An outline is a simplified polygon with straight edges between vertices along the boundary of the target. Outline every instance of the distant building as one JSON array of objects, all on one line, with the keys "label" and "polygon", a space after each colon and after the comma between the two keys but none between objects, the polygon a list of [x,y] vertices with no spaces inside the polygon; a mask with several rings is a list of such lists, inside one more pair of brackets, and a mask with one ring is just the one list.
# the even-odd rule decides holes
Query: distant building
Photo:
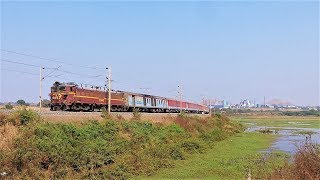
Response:
[{"label": "distant building", "polygon": [[251,102],[249,101],[251,100],[246,99],[244,100],[242,100],[239,105],[239,108],[251,108],[255,107],[255,104]]},{"label": "distant building", "polygon": [[230,108],[230,105],[228,101],[222,100],[220,101],[218,101],[211,105],[210,107],[212,108],[219,109],[223,109]]}]

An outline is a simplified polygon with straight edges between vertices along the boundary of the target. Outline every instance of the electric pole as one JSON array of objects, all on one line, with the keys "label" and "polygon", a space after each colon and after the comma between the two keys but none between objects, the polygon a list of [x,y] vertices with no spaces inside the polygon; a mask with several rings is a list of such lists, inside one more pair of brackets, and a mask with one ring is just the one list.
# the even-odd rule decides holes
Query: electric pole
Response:
[{"label": "electric pole", "polygon": [[108,71],[108,112],[110,115],[111,111],[111,67],[109,67],[105,69],[109,70]]},{"label": "electric pole", "polygon": [[209,99],[209,115],[211,115],[211,99]]},{"label": "electric pole", "polygon": [[180,102],[180,113],[182,113],[182,88],[180,84],[178,87],[179,88]]},{"label": "electric pole", "polygon": [[41,116],[42,104],[42,83],[43,79],[42,74],[42,70],[44,69],[41,65],[40,67],[40,88],[39,101],[40,99],[39,106],[39,113]]}]

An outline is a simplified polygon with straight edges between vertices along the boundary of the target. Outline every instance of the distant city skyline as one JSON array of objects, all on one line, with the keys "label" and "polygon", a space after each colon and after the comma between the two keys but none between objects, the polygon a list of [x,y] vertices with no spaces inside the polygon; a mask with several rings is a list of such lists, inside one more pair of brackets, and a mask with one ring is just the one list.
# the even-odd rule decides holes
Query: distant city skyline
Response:
[{"label": "distant city skyline", "polygon": [[319,105],[319,1],[299,2],[9,2],[1,2],[1,75],[0,102],[14,102],[21,99],[31,102],[37,102],[39,97],[39,76],[40,66],[44,66],[43,98],[49,99],[50,87],[55,81],[71,81],[79,83],[104,86],[107,73],[106,67],[112,66],[113,89],[153,94],[166,97],[177,98],[179,85],[183,86],[183,98],[189,101],[202,102],[202,98],[226,100],[234,104],[244,99],[254,100],[261,105],[265,96],[267,100],[277,99],[297,105]]}]

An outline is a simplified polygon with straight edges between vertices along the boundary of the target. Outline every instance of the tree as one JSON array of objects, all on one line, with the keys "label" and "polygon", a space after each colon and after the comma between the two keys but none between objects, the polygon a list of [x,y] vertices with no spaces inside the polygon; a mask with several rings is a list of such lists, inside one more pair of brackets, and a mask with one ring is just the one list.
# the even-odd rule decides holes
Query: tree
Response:
[{"label": "tree", "polygon": [[26,102],[23,100],[21,99],[16,102],[18,105],[26,105]]}]

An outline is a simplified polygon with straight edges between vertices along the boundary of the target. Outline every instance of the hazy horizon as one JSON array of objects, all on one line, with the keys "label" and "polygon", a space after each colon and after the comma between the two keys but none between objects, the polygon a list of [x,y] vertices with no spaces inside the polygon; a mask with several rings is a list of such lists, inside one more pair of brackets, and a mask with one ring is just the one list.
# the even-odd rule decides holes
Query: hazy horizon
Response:
[{"label": "hazy horizon", "polygon": [[[319,2],[171,2],[1,2],[1,65],[0,102],[14,101],[21,99],[31,102],[37,102],[39,95],[39,66],[44,66],[43,99],[49,99],[50,86],[56,81],[70,81],[103,86],[107,72],[106,67],[112,66],[113,89],[146,93],[173,98],[177,96],[178,85],[182,83],[185,100],[200,102],[205,98],[224,100],[237,103],[242,99],[254,100],[260,104],[265,96],[267,101],[278,99],[298,105],[319,105]],[[60,67],[58,71],[51,69]],[[37,57],[27,56],[22,54],[32,55]],[[87,68],[91,66],[99,69]]]}]

